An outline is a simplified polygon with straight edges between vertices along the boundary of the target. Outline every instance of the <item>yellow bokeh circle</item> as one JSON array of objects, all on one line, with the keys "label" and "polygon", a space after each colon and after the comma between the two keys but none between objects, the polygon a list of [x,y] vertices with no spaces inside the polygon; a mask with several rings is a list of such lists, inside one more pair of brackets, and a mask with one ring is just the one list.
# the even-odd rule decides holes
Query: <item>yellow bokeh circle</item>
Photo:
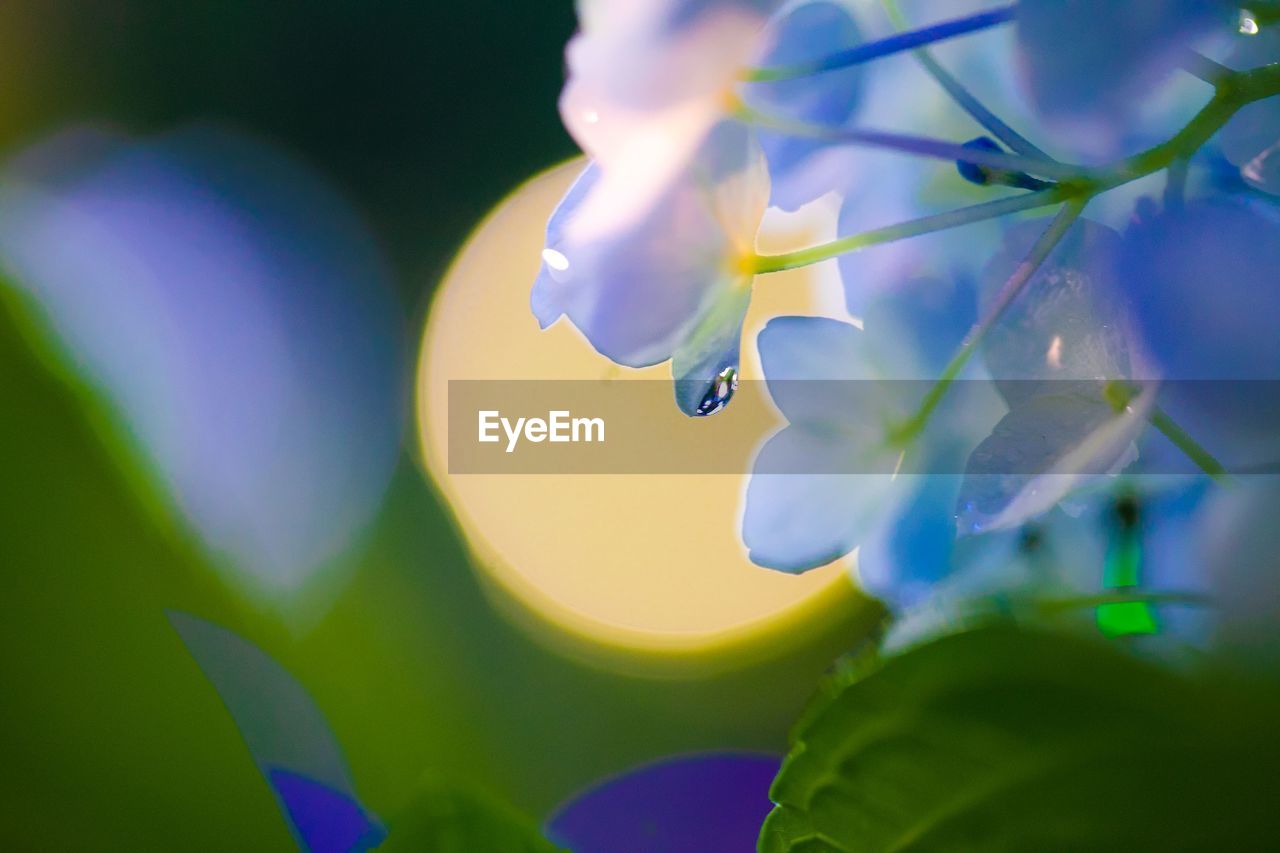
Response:
[{"label": "yellow bokeh circle", "polygon": [[[482,573],[505,610],[561,651],[612,669],[649,675],[696,676],[777,656],[870,618],[871,610],[851,582],[847,565],[835,564],[797,577],[766,570],[749,563],[737,534],[744,477],[724,475],[542,475],[450,474],[448,470],[448,380],[598,379],[603,377],[670,379],[667,364],[641,370],[621,369],[598,355],[566,319],[541,332],[528,306],[529,288],[538,270],[546,220],[583,164],[575,160],[533,177],[497,206],[471,235],[438,287],[426,321],[417,374],[417,421],[422,454],[429,474],[446,499]],[[743,379],[761,378],[753,340],[765,321],[778,313],[841,315],[839,286],[830,269],[781,273],[758,281],[744,337]],[[803,216],[772,231],[772,240],[790,244],[821,237]]]}]

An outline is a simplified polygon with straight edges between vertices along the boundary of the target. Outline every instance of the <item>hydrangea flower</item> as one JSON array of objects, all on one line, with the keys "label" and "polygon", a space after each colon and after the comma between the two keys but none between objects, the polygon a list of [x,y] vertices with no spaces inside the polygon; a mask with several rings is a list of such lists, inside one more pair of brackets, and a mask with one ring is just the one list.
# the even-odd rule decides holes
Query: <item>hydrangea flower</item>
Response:
[{"label": "hydrangea flower", "polygon": [[[959,526],[966,532],[1015,527],[1051,508],[1086,477],[1119,472],[1136,458],[1134,443],[1144,426],[1156,393],[1150,384],[1118,411],[1107,395],[1107,383],[1134,378],[1129,342],[1132,337],[1117,278],[1122,238],[1109,228],[1087,220],[1077,220],[1031,278],[1020,295],[988,333],[983,344],[984,361],[1011,410],[971,454],[959,502]],[[1045,228],[1045,219],[1020,224],[1008,230],[1003,247],[984,270],[984,303],[990,303]]]},{"label": "hydrangea flower", "polygon": [[747,489],[741,532],[752,562],[767,567],[796,573],[820,566],[851,552],[877,523],[894,488],[893,470],[900,451],[887,445],[884,421],[909,415],[897,400],[879,398],[874,392],[876,373],[871,369],[864,332],[849,324],[824,318],[782,317],[771,320],[760,334],[757,342],[771,397],[789,424],[766,442],[759,452]]},{"label": "hydrangea flower", "polygon": [[743,522],[743,538],[753,562],[784,571],[804,571],[824,564],[860,546],[857,571],[865,589],[900,604],[919,597],[950,568],[949,552],[955,539],[954,506],[963,456],[998,416],[998,403],[986,382],[967,383],[963,391],[948,398],[927,431],[913,442],[906,458],[891,431],[910,417],[931,381],[968,328],[972,310],[961,290],[934,280],[918,280],[873,304],[864,319],[866,331],[836,320],[784,316],[769,322],[757,341],[772,398],[789,423],[762,446],[748,487]]},{"label": "hydrangea flower", "polygon": [[[1271,97],[1245,106],[1231,118],[1219,133],[1217,140],[1226,158],[1240,170],[1241,177],[1253,188],[1275,195],[1280,195],[1280,97]],[[1280,33],[1272,27],[1247,35],[1239,35],[1227,60],[1229,66],[1239,69],[1249,69],[1280,61]]]},{"label": "hydrangea flower", "polygon": [[1024,83],[1037,110],[1049,120],[1088,127],[1094,135],[1113,135],[1136,115],[1139,108],[1178,68],[1186,52],[1203,37],[1231,20],[1232,4],[1223,0],[1145,0],[1141,2],[1115,2],[1111,0],[1020,0],[1017,13],[1017,40]]},{"label": "hydrangea flower", "polygon": [[[774,117],[794,119],[827,126],[846,125],[862,101],[865,66],[855,65],[842,69],[796,79],[752,82],[742,87],[741,96],[750,108]],[[861,31],[845,5],[825,0],[789,4],[772,19],[763,37],[771,47],[756,64],[766,68],[800,65],[858,44],[862,39]],[[769,165],[772,182],[771,204],[790,212],[832,190],[830,165],[821,155],[830,144],[819,140],[762,129],[758,135]]]},{"label": "hydrangea flower", "polygon": [[565,315],[603,355],[620,364],[641,368],[671,359],[678,405],[687,415],[709,414],[727,401],[736,381],[742,324],[750,297],[756,232],[767,206],[770,182],[762,154],[749,129],[727,121],[713,130],[698,154],[641,221],[611,236],[581,239],[572,224],[588,214],[585,199],[602,178],[600,165],[591,163],[550,218],[542,267],[531,292],[532,311],[544,328]]},{"label": "hydrangea flower", "polygon": [[1126,233],[1121,272],[1133,304],[1132,315],[1154,368],[1163,381],[1162,404],[1175,419],[1230,468],[1272,463],[1280,458],[1280,399],[1274,391],[1280,378],[1280,335],[1275,334],[1274,319],[1280,315],[1280,289],[1276,285],[1276,270],[1280,268],[1280,220],[1272,206],[1237,197],[1220,195],[1188,201],[1184,206],[1159,212],[1134,223]]},{"label": "hydrangea flower", "polygon": [[[744,102],[773,117],[834,125],[845,124],[861,100],[860,68],[852,67],[797,79],[742,83],[743,74],[752,66],[786,66],[806,62],[860,43],[860,30],[844,5],[826,0],[788,4],[774,15],[778,0],[628,0],[610,3],[579,3],[581,30],[565,51],[570,75],[559,102],[564,125],[601,170],[597,181],[582,202],[583,215],[573,227],[578,238],[586,239],[625,229],[643,218],[671,182],[679,177],[712,128]],[[807,166],[824,143],[768,131],[760,135],[774,178],[775,203],[792,210],[829,190]]]},{"label": "hydrangea flower", "polygon": [[[1211,491],[1206,477],[1125,479],[1103,490],[1096,489],[1074,496],[1070,512],[1057,508],[1019,527],[962,537],[952,550],[949,576],[901,614],[884,641],[887,649],[898,650],[999,614],[1062,623],[1110,635],[1160,635],[1145,647],[1153,653],[1174,657],[1184,647],[1207,645],[1214,616],[1206,601],[1211,594],[1211,578],[1189,543],[1196,542],[1206,528]],[[1130,593],[1134,598],[1091,606],[1078,603],[1094,597]]]},{"label": "hydrangea flower", "polygon": [[600,171],[580,201],[581,214],[571,227],[577,240],[585,240],[623,230],[642,220],[687,167],[707,136],[732,107],[738,77],[760,50],[761,33],[776,3],[772,0],[617,0],[607,2],[578,2],[580,30],[565,49],[569,78],[560,97],[560,112],[566,127]]}]

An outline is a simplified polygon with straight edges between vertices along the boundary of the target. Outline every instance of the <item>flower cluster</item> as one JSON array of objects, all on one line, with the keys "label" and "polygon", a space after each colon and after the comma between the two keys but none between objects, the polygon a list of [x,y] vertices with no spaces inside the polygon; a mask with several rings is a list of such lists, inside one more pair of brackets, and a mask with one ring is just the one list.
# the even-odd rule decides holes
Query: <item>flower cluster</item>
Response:
[{"label": "flower cluster", "polygon": [[[1154,633],[1165,593],[1184,606],[1207,588],[1212,570],[1186,555],[1257,507],[1246,498],[1280,462],[1280,285],[1280,33],[1227,0],[1154,0],[1139,3],[1022,1],[943,18],[912,28],[890,0],[881,15],[832,0],[780,3],[763,0],[582,0],[560,111],[591,162],[552,217],[531,304],[543,327],[565,315],[600,353],[625,366],[671,363],[678,407],[693,417],[720,412],[734,392],[747,302],[772,272],[839,259],[850,318],[775,317],[756,341],[772,398],[788,424],[761,446],[745,498],[741,536],[753,562],[780,571],[803,572],[857,550],[863,587],[896,605],[919,605],[936,592],[1016,585],[1042,596],[1103,595],[1096,621],[1108,633]],[[837,241],[778,255],[759,255],[756,240],[767,206],[791,211],[834,192],[842,200]],[[1060,147],[1052,156],[1029,140],[1038,136]]]}]

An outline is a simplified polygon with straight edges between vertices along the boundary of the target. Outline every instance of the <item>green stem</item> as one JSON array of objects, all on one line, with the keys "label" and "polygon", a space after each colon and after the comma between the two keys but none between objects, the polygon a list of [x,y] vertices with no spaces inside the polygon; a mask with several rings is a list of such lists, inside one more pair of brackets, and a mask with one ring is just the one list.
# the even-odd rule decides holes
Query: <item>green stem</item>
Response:
[{"label": "green stem", "polygon": [[1082,212],[1088,199],[1073,198],[1062,207],[1049,226],[1033,245],[1024,259],[1006,281],[985,314],[971,332],[925,396],[916,414],[894,432],[893,440],[900,445],[908,444],[922,429],[950,386],[959,375],[987,334],[1017,297]]},{"label": "green stem", "polygon": [[[1052,162],[1052,158],[1004,122],[983,104],[956,78],[941,65],[926,48],[914,49],[913,54],[922,67],[955,102],[980,125],[1010,149],[1022,155]],[[893,26],[900,30],[909,30],[909,25],[895,0],[882,0],[882,4]]]},{"label": "green stem", "polygon": [[[1260,99],[1280,95],[1280,62],[1247,71],[1233,72],[1216,80],[1214,95],[1181,131],[1165,142],[1098,170],[1051,164],[1072,174],[1051,188],[845,237],[826,244],[782,254],[757,256],[754,261],[755,273],[766,273],[806,266],[872,245],[938,231],[1062,201],[1067,202],[999,292],[994,302],[928,391],[918,411],[890,436],[895,445],[905,446],[923,429],[924,425],[992,327],[1009,307],[1095,195],[1187,160],[1242,107]],[[1226,475],[1225,467],[1159,409],[1153,409],[1150,422],[1210,476],[1222,480]],[[866,142],[859,132],[831,128],[831,136],[853,142]]]},{"label": "green stem", "polygon": [[1211,85],[1217,86],[1221,80],[1233,73],[1230,68],[1196,51],[1188,49],[1183,53],[1180,64],[1184,71]]},{"label": "green stem", "polygon": [[1191,120],[1185,127],[1167,141],[1102,169],[1094,179],[1093,192],[1102,192],[1165,168],[1180,159],[1188,159],[1197,151],[1241,108],[1255,101],[1280,94],[1280,63],[1274,63],[1248,71],[1231,73],[1216,80],[1214,96]]},{"label": "green stem", "polygon": [[[755,261],[756,273],[774,272],[808,265],[868,246],[937,231],[1065,200],[1076,200],[1082,205],[1095,195],[1166,168],[1191,157],[1240,108],[1255,101],[1280,94],[1280,62],[1244,72],[1233,72],[1217,82],[1214,95],[1184,128],[1166,142],[1097,170],[1054,164],[1052,171],[1068,175],[1049,189],[919,219],[838,239],[830,243],[782,254],[758,256]],[[865,142],[862,132],[838,128],[825,128],[771,121],[768,125],[783,131],[800,129],[810,134],[820,132],[828,138],[856,143]],[[1030,158],[1002,157],[995,167],[1022,169],[1030,162],[1045,167]],[[765,118],[747,110],[740,117],[747,122],[769,122]],[[930,142],[912,137],[894,136],[895,141]],[[971,153],[965,156],[971,161],[978,155]]]},{"label": "green stem", "polygon": [[1151,409],[1148,419],[1151,424],[1199,467],[1202,471],[1215,480],[1221,482],[1227,479],[1227,470],[1210,452],[1199,443],[1160,408],[1156,406]]},{"label": "green stem", "polygon": [[756,256],[754,271],[758,274],[774,272],[806,266],[866,247],[900,240],[976,222],[997,218],[1016,212],[1047,206],[1064,200],[1066,194],[1056,186],[1045,190],[1023,194],[967,207],[849,236],[827,243],[787,253]]}]

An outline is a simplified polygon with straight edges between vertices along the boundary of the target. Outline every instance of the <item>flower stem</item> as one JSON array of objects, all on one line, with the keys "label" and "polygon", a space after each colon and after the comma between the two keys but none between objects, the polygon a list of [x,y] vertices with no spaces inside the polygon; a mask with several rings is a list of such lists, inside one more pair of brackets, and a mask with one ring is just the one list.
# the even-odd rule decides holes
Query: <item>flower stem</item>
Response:
[{"label": "flower stem", "polygon": [[956,162],[965,162],[997,169],[1026,173],[1054,179],[1076,179],[1082,176],[1083,171],[1080,167],[1068,166],[1053,161],[962,145],[948,141],[899,133],[858,128],[815,124],[762,114],[744,105],[739,105],[736,116],[742,121],[760,128],[790,135],[827,141],[900,151],[907,154]]},{"label": "flower stem", "polygon": [[1064,200],[1065,192],[1056,186],[1045,190],[1022,194],[925,217],[841,238],[831,242],[783,254],[757,256],[754,265],[754,273],[761,274],[803,267],[869,246],[887,243],[1050,205]]},{"label": "flower stem", "polygon": [[1080,215],[1088,198],[1073,198],[1063,205],[1049,226],[1033,245],[1024,259],[1005,282],[987,311],[970,333],[925,396],[916,414],[894,431],[894,442],[905,444],[912,440],[923,428],[950,386],[954,382],[985,337],[1007,310]]},{"label": "flower stem", "polygon": [[793,65],[747,69],[742,76],[747,81],[762,82],[793,79],[846,68],[940,41],[976,32],[1006,23],[1013,18],[1016,6],[1010,5],[891,36],[834,53],[818,59]]},{"label": "flower stem", "polygon": [[[1153,405],[1147,415],[1147,421],[1163,434],[1205,473],[1215,480],[1222,481],[1226,479],[1226,469],[1210,453],[1158,406]],[[1131,401],[1140,394],[1140,389],[1131,383],[1120,381],[1110,381],[1103,387],[1103,397],[1117,413],[1124,411]]]},{"label": "flower stem", "polygon": [[[1210,138],[1244,105],[1280,94],[1280,62],[1247,71],[1233,72],[1216,80],[1214,95],[1186,126],[1166,142],[1098,170],[1039,162],[1031,158],[1002,155],[999,163],[979,160],[980,149],[961,149],[969,154],[954,159],[1028,172],[1027,163],[1040,167],[1038,174],[1060,173],[1062,181],[1048,189],[957,210],[843,238],[829,243],[784,254],[757,256],[754,266],[756,273],[765,273],[805,266],[871,245],[929,233],[1062,201],[1067,202],[1000,290],[990,308],[967,337],[924,398],[918,411],[892,433],[892,442],[903,447],[917,436],[986,335],[1023,289],[1095,195],[1174,165],[1175,172]],[[1224,479],[1227,471],[1212,455],[1157,407],[1150,416],[1150,422],[1212,478]],[[908,141],[924,156],[938,156],[945,143],[871,132],[818,127],[830,134],[826,138],[912,150],[901,144],[888,144],[889,140]],[[742,120],[753,121],[755,114],[747,113]]]},{"label": "flower stem", "polygon": [[1188,73],[1205,82],[1215,86],[1223,79],[1231,74],[1232,70],[1226,66],[1194,50],[1188,49],[1183,52],[1180,62],[1181,68]]},{"label": "flower stem", "polygon": [[1280,63],[1272,63],[1249,71],[1233,72],[1217,80],[1213,97],[1181,130],[1167,141],[1100,170],[1100,179],[1092,189],[1096,192],[1104,191],[1160,170],[1180,159],[1188,159],[1206,142],[1241,108],[1255,101],[1280,94]]},{"label": "flower stem", "polygon": [[895,241],[1064,201],[1078,202],[1081,207],[1093,196],[1155,172],[1186,161],[1240,108],[1259,99],[1280,95],[1280,62],[1248,71],[1234,72],[1218,81],[1213,98],[1173,137],[1161,144],[1097,170],[984,151],[916,137],[794,123],[764,117],[742,106],[738,117],[747,122],[786,131],[801,131],[803,135],[909,150],[929,156],[944,156],[998,168],[1054,174],[1062,180],[1048,189],[955,210],[841,238],[825,244],[782,254],[757,256],[754,267],[756,273],[768,273],[805,266],[872,245]]},{"label": "flower stem", "polygon": [[[1004,122],[983,104],[956,78],[939,63],[927,49],[917,48],[913,52],[916,59],[925,70],[954,101],[981,126],[1007,147],[1020,154],[1046,161],[1053,162],[1052,158]],[[896,0],[882,0],[882,4],[892,24],[900,30],[908,30],[908,24]]]},{"label": "flower stem", "polygon": [[1149,422],[1200,468],[1203,472],[1216,481],[1222,482],[1228,478],[1226,468],[1205,448],[1201,445],[1158,406],[1154,406],[1148,417]]}]

